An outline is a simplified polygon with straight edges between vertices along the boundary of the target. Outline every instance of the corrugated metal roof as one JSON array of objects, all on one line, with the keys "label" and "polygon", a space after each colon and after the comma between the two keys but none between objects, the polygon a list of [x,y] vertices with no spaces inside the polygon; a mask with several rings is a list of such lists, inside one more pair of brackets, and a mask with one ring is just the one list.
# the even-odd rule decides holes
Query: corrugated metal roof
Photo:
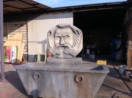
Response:
[{"label": "corrugated metal roof", "polygon": [[47,6],[34,1],[35,0],[4,0],[4,14],[11,15],[13,15],[9,13],[13,13],[14,11],[15,15],[20,15],[19,11],[20,12],[25,12],[20,14],[29,14],[29,12],[34,13],[45,13],[60,12],[66,12],[64,11],[68,12],[66,11],[72,12],[85,11],[98,10],[102,10],[117,9],[127,9],[131,7],[132,5],[131,3],[127,1],[119,2],[104,3],[94,4],[79,5],[75,6],[60,7],[56,8],[52,8]]},{"label": "corrugated metal roof", "polygon": [[8,13],[19,12],[27,12],[33,10],[33,11],[36,10],[42,10],[51,8],[47,6],[39,3],[32,0],[3,0],[4,2],[4,13]]}]

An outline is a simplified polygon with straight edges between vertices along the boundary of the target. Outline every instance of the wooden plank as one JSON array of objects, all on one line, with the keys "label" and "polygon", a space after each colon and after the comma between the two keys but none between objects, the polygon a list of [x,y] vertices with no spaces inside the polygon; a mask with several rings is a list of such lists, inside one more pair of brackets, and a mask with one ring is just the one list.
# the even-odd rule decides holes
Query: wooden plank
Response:
[{"label": "wooden plank", "polygon": [[131,70],[132,68],[132,48],[129,53],[131,54],[129,54],[130,56],[130,66],[129,66]]},{"label": "wooden plank", "polygon": [[128,48],[127,59],[128,67],[130,70],[132,66],[131,65],[131,56],[132,58],[131,53],[131,42],[130,40],[128,44]]},{"label": "wooden plank", "polygon": [[24,55],[23,53],[22,59],[24,63],[27,62],[26,57],[25,59]]},{"label": "wooden plank", "polygon": [[131,22],[130,27],[130,31],[129,38],[128,47],[127,60],[128,68],[131,69],[132,69],[132,20],[130,20]]},{"label": "wooden plank", "polygon": [[[21,46],[20,50],[19,48],[20,54],[19,52],[20,55],[18,57],[21,62],[22,62],[22,58],[24,50],[25,43],[22,43]],[[19,62],[20,61],[16,62],[19,63]]]}]

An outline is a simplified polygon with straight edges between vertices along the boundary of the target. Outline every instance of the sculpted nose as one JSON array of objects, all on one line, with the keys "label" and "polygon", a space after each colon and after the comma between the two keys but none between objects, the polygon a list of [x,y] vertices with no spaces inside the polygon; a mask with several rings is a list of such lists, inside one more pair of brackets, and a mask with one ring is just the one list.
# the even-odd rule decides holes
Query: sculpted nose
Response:
[{"label": "sculpted nose", "polygon": [[62,36],[60,39],[60,44],[63,45],[64,45],[64,38]]}]

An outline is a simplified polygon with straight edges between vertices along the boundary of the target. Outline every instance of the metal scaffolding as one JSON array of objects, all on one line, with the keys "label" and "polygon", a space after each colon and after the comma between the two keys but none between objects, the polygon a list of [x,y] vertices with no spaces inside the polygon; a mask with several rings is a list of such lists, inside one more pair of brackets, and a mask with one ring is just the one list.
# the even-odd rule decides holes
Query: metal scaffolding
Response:
[{"label": "metal scaffolding", "polygon": [[0,0],[0,63],[1,61],[0,66],[1,72],[0,77],[1,75],[0,79],[2,82],[5,78],[4,71],[4,57],[3,44],[3,31],[4,33],[3,28],[3,0]]}]

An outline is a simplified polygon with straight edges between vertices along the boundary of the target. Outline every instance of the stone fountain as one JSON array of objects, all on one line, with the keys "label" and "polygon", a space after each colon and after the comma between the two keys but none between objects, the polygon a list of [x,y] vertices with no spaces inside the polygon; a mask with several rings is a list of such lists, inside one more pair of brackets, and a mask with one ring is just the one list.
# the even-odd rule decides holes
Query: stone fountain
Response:
[{"label": "stone fountain", "polygon": [[36,62],[23,64],[19,66],[16,66],[17,71],[26,91],[28,95],[31,95],[35,97],[52,98],[94,98],[105,78],[109,70],[107,66],[101,66],[94,64],[90,63],[84,64],[82,62],[82,58],[76,58],[76,57],[82,49],[83,41],[83,36],[81,30],[74,26],[66,24],[60,24],[51,29],[48,33],[48,50],[52,53],[54,57],[51,57],[47,58],[47,63],[38,63]]}]

